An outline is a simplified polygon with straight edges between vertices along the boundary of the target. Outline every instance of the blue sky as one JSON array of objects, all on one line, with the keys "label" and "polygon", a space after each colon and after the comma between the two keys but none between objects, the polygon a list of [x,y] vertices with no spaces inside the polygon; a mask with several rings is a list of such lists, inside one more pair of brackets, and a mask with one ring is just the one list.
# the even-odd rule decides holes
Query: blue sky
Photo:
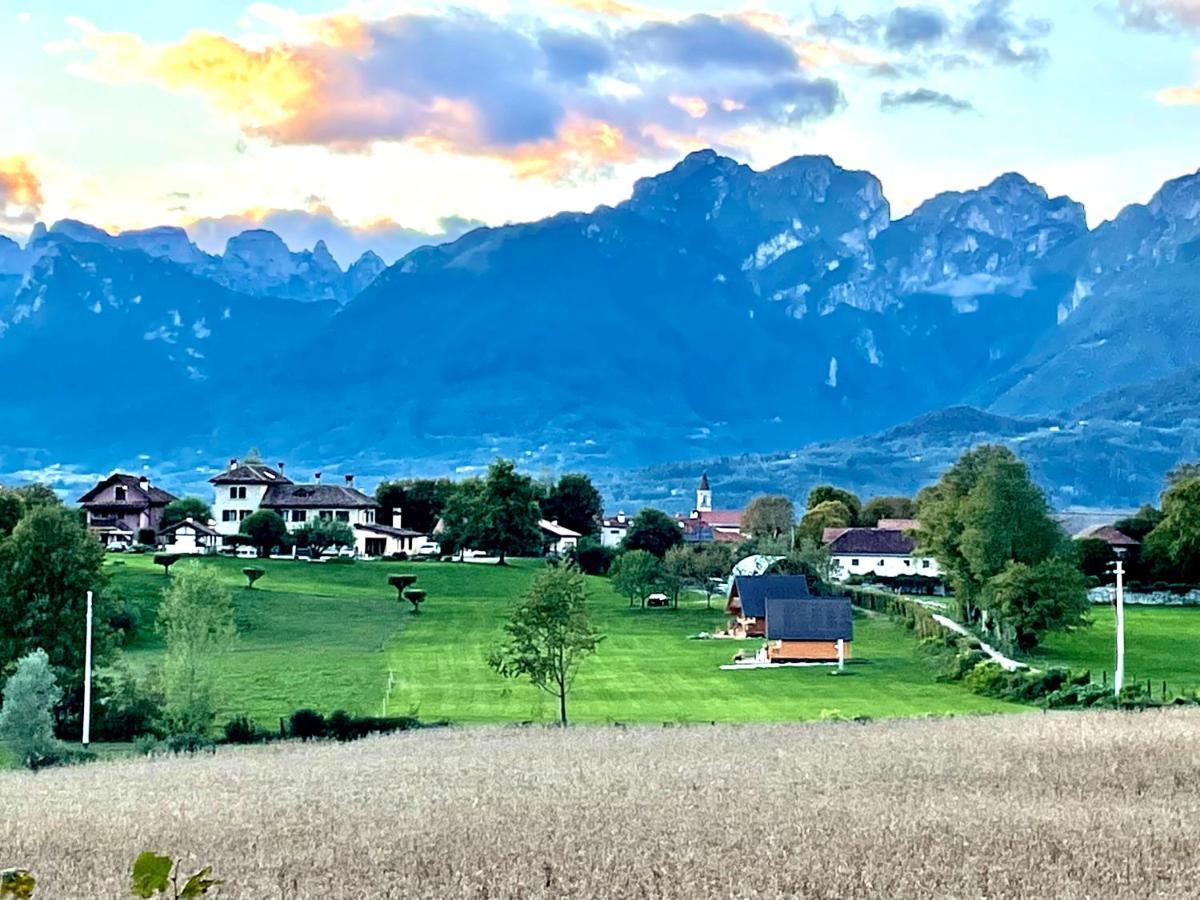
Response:
[{"label": "blue sky", "polygon": [[257,4],[219,0],[190,5],[50,0],[21,9],[20,0],[0,11],[0,122],[0,230],[21,236],[35,221],[77,217],[113,230],[161,224],[186,225],[206,247],[217,249],[229,234],[264,222],[298,247],[324,236],[341,260],[371,245],[390,259],[427,236],[453,235],[477,222],[496,224],[622,200],[636,178],[667,168],[689,149],[712,145],[760,169],[800,153],[827,153],[844,166],[872,170],[900,214],[940,190],[975,187],[1010,169],[1085,203],[1093,224],[1151,196],[1162,181],[1200,168],[1200,0],[974,0],[897,4],[864,0],[739,4],[574,0],[535,3],[482,0],[453,5],[375,0]]}]

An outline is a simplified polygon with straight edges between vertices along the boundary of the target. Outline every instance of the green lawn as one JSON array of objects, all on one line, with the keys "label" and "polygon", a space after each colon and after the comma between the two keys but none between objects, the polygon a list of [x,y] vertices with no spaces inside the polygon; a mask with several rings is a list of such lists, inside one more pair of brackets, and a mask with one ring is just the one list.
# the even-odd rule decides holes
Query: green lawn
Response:
[{"label": "green lawn", "polygon": [[[1148,607],[1126,606],[1126,683],[1152,681],[1156,695],[1165,679],[1169,690],[1200,687],[1200,660],[1195,651],[1200,629],[1200,609],[1184,607]],[[1098,682],[1105,671],[1110,684],[1115,660],[1115,612],[1110,605],[1094,606],[1091,612],[1092,626],[1072,632],[1049,635],[1045,642],[1029,659],[1037,666],[1062,665],[1077,669],[1089,669]]]},{"label": "green lawn", "polygon": [[[202,562],[219,568],[233,587],[240,635],[233,649],[220,660],[220,720],[244,711],[265,725],[301,706],[380,713],[391,681],[387,711],[471,723],[552,721],[557,713],[555,700],[525,683],[501,680],[485,665],[486,652],[500,640],[509,604],[524,592],[539,563],[522,560],[507,568],[469,564],[362,562],[344,566],[267,560],[267,574],[254,590],[243,589],[242,560],[214,559]],[[720,626],[724,618],[720,609],[706,610],[703,599],[691,600],[678,610],[633,610],[600,579],[589,579],[589,604],[598,627],[607,636],[596,656],[585,664],[572,694],[571,713],[575,721],[681,722],[797,720],[835,714],[873,717],[1008,711],[1022,708],[976,696],[955,685],[937,683],[910,635],[887,619],[857,617],[853,662],[837,677],[827,668],[722,671],[740,642],[689,640],[688,635]],[[167,580],[148,558],[131,556],[112,566],[115,587],[141,611],[142,632],[126,654],[137,667],[152,665],[163,649],[151,628],[158,597]],[[386,583],[388,573],[412,571],[429,597],[420,615],[411,615]],[[753,651],[758,640],[739,644]]]}]

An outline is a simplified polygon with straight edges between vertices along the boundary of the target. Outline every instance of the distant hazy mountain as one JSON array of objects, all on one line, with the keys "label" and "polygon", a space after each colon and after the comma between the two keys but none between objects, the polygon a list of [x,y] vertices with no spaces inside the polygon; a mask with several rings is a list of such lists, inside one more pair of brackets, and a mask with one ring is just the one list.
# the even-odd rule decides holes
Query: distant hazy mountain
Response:
[{"label": "distant hazy mountain", "polygon": [[[862,484],[902,478],[890,457],[907,453],[921,473],[965,439],[1004,438],[1031,449],[1061,498],[1138,499],[1178,454],[1191,453],[1200,425],[1194,389],[1199,382],[1200,176],[1170,181],[1154,199],[1089,232],[1081,206],[1009,173],[974,191],[941,194],[896,221],[876,177],[840,168],[827,157],[799,157],[761,173],[706,150],[637,185],[626,203],[524,224],[478,229],[451,243],[415,251],[389,268],[369,252],[343,273],[323,245],[294,253],[273,232],[251,231],[230,239],[222,256],[205,255],[179,229],[159,228],[114,235],[71,221],[38,230],[24,249],[0,239],[0,374],[39,373],[29,390],[8,400],[11,423],[5,442],[29,456],[107,468],[125,452],[183,467],[206,461],[252,445],[321,465],[352,462],[361,474],[453,470],[506,452],[534,467],[608,469],[750,454],[791,484],[811,472],[786,460],[851,456]],[[1098,453],[1097,464],[1071,464],[1067,454]],[[1129,444],[1131,429],[1158,429]]]}]

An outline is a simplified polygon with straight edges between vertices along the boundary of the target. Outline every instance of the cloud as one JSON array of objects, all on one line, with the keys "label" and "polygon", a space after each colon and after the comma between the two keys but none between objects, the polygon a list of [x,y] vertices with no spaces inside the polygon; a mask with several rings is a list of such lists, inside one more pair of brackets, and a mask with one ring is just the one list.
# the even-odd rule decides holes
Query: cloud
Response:
[{"label": "cloud", "polygon": [[[854,44],[881,47],[904,55],[887,61],[896,66],[923,69],[931,67],[954,68],[965,64],[1040,65],[1049,58],[1048,51],[1038,43],[1050,32],[1050,23],[1044,19],[1019,17],[1013,12],[1011,0],[978,0],[973,6],[952,16],[935,6],[898,6],[885,16],[865,14],[852,18],[840,12],[815,17],[811,26],[815,33]],[[891,69],[879,68],[881,74],[890,75]]]},{"label": "cloud", "polygon": [[29,225],[36,221],[44,200],[40,180],[30,167],[28,160],[23,157],[0,158],[0,226],[10,225],[17,226]]},{"label": "cloud", "polygon": [[1191,29],[1200,29],[1200,0],[1118,0],[1118,11],[1124,26],[1143,30],[1173,32],[1180,28]]},{"label": "cloud", "polygon": [[356,226],[341,219],[327,207],[317,204],[308,209],[277,209],[255,210],[213,218],[196,219],[186,225],[188,233],[198,246],[210,253],[222,253],[229,238],[248,230],[262,228],[274,231],[293,249],[313,247],[317,241],[324,241],[334,258],[345,268],[366,251],[372,250],[390,264],[417,247],[450,241],[483,224],[476,220],[455,216],[440,218],[435,229],[423,230],[405,226],[389,219]]},{"label": "cloud", "polygon": [[[553,178],[726,140],[734,128],[794,123],[831,114],[842,102],[834,81],[816,76],[794,41],[767,28],[768,17],[697,15],[671,21],[624,21],[588,32],[549,27],[538,20],[495,18],[476,11],[453,10],[438,14],[410,13],[372,21],[348,16],[309,20],[302,30],[289,23],[289,39],[245,45],[222,35],[194,31],[176,44],[152,45],[133,34],[109,33],[75,20],[76,37],[51,49],[71,56],[73,73],[113,83],[152,83],[174,92],[200,95],[216,110],[234,119],[245,135],[283,144],[320,145],[343,151],[366,151],[376,142],[401,142],[431,149],[507,160],[519,173]],[[671,98],[683,95],[701,98],[707,111],[698,117],[679,108]]]},{"label": "cloud", "polygon": [[881,95],[880,106],[884,111],[892,111],[908,107],[938,108],[956,113],[974,111],[975,107],[971,102],[940,92],[925,88],[919,88],[913,90],[898,92],[888,91]]}]

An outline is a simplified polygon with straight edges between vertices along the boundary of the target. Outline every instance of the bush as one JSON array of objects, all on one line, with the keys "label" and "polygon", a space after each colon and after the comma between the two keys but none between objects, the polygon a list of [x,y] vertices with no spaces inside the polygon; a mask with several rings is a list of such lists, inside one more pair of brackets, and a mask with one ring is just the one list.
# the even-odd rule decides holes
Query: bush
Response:
[{"label": "bush", "polygon": [[398,551],[391,554],[390,559],[397,561],[407,561],[410,555],[405,551]]},{"label": "bush", "polygon": [[204,751],[211,751],[215,749],[213,741],[206,736],[196,732],[181,732],[169,736],[163,743],[167,751],[177,754],[188,753],[194,753]]},{"label": "bush", "polygon": [[855,606],[884,614],[899,621],[921,638],[939,638],[945,633],[945,629],[934,620],[929,609],[913,600],[894,594],[851,587],[845,587],[844,592]]},{"label": "bush", "polygon": [[242,569],[242,573],[247,579],[247,588],[253,588],[256,581],[266,574],[264,569],[257,567],[247,567]]},{"label": "bush", "polygon": [[136,636],[140,622],[140,617],[136,609],[125,602],[123,607],[113,612],[107,619],[108,626],[113,631],[117,641],[122,646],[128,645]]},{"label": "bush", "polygon": [[137,533],[137,543],[147,546],[157,545],[157,535],[154,529],[150,528],[140,528]]},{"label": "bush", "polygon": [[326,733],[326,722],[324,716],[315,710],[305,708],[293,712],[289,720],[288,732],[292,737],[304,740],[309,740],[324,737]]},{"label": "bush", "polygon": [[163,700],[162,693],[152,685],[152,680],[148,678],[140,682],[130,670],[122,666],[111,676],[99,676],[96,680],[97,693],[101,701],[96,705],[92,733],[93,740],[119,742],[131,741],[142,735],[160,736]]},{"label": "bush", "polygon": [[267,742],[272,736],[271,732],[261,728],[247,716],[243,714],[228,721],[223,725],[224,742],[230,744],[251,744]]},{"label": "bush", "polygon": [[579,569],[586,574],[593,575],[607,575],[616,556],[616,549],[604,546],[593,538],[585,537],[579,540],[577,545],[568,551],[568,558],[575,562]]}]

